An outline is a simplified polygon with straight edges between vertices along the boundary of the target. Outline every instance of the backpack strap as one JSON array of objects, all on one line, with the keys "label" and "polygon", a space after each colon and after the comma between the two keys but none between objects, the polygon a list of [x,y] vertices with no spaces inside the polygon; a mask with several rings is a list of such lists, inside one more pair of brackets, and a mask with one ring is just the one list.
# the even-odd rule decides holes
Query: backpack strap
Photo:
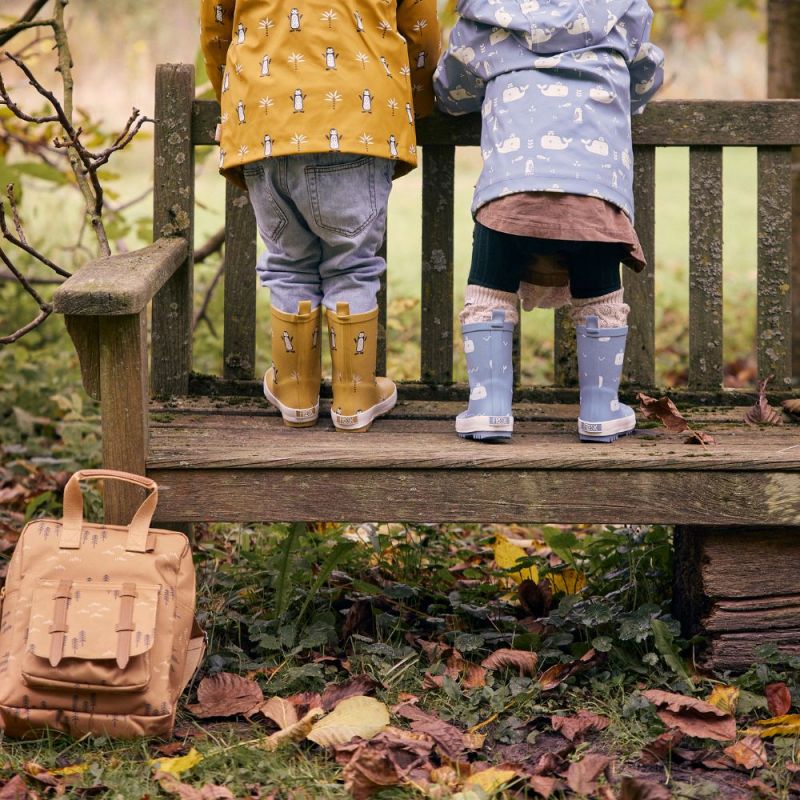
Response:
[{"label": "backpack strap", "polygon": [[194,619],[192,627],[189,642],[187,646],[187,652],[181,686],[182,689],[188,685],[199,666],[205,652],[208,636]]},{"label": "backpack strap", "polygon": [[51,638],[50,654],[49,659],[51,666],[55,667],[59,664],[63,654],[65,637],[67,630],[67,618],[68,602],[71,598],[72,580],[61,580],[58,585],[53,596],[55,600],[53,622],[50,628]]},{"label": "backpack strap", "polygon": [[120,607],[119,620],[116,626],[117,637],[117,644],[116,663],[120,669],[125,669],[130,658],[131,636],[134,629],[133,619],[134,601],[137,595],[135,583],[124,582],[120,592]]}]

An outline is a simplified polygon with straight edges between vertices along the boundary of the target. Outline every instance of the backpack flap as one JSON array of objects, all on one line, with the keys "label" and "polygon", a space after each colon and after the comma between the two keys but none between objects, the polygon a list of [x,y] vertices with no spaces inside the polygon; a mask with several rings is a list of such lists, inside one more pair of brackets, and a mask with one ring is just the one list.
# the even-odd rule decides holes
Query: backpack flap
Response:
[{"label": "backpack flap", "polygon": [[150,651],[155,641],[157,612],[160,586],[130,583],[103,583],[62,580],[42,582],[34,591],[21,674],[27,685],[44,688],[61,689],[68,685],[75,690],[111,692],[127,692],[138,691],[146,687],[150,677]]}]

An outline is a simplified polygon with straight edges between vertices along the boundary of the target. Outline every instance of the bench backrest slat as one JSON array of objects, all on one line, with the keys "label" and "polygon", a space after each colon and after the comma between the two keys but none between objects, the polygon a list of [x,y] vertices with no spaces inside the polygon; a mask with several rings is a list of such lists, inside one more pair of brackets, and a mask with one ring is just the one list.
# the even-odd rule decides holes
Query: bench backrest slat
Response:
[{"label": "bench backrest slat", "polygon": [[[666,101],[650,105],[646,114],[633,119],[635,174],[636,228],[650,267],[639,276],[625,269],[626,300],[632,307],[624,380],[637,386],[655,385],[655,175],[656,147],[690,147],[689,388],[694,391],[719,391],[723,381],[722,290],[722,147],[758,146],[758,362],[761,376],[775,374],[774,389],[784,388],[790,373],[791,326],[790,303],[790,147],[800,145],[800,101]],[[480,145],[480,116],[449,118],[439,115],[420,122],[418,136],[422,158],[422,237],[421,268],[420,381],[445,385],[453,380],[454,331],[454,167],[456,147]],[[226,378],[252,379],[256,333],[254,295],[255,226],[250,211],[238,193],[228,189],[227,204],[224,372]],[[191,67],[160,66],[156,160],[156,237],[169,229],[193,192],[191,146],[184,143]],[[189,363],[181,346],[175,360],[176,343],[186,342],[184,322],[175,327],[175,305],[191,294],[191,277],[181,276],[160,294],[154,307],[154,389],[181,393]],[[576,386],[574,329],[565,310],[555,313],[554,386]],[[212,144],[219,109],[213,101],[195,101],[191,106],[191,144]],[[386,286],[384,277],[379,302],[380,309],[378,370],[386,375]],[[520,325],[514,341],[515,381],[520,384]],[[407,236],[402,224],[395,223],[391,237]]]},{"label": "bench backrest slat", "polygon": [[454,170],[455,148],[449,145],[424,147],[422,157],[423,186],[422,191],[422,230],[421,349],[421,377],[424,382],[447,383],[452,382],[453,368],[453,310],[454,252],[453,228],[454,212]]},{"label": "bench backrest slat", "polygon": [[226,213],[224,293],[223,373],[225,378],[246,380],[254,378],[256,329],[256,275],[254,267],[256,260],[256,228],[254,215],[247,194],[230,183],[226,181]]},{"label": "bench backrest slat", "polygon": [[722,229],[723,219],[722,148],[718,146],[699,146],[690,149],[689,238],[689,388],[701,390],[721,389],[723,377],[722,274]]},{"label": "bench backrest slat", "polygon": [[760,147],[758,154],[758,290],[757,335],[758,370],[761,380],[773,375],[772,387],[787,388],[791,379],[791,305],[792,165],[792,150],[787,147]]},{"label": "bench backrest slat", "polygon": [[156,119],[154,149],[154,239],[176,235],[186,238],[189,243],[188,258],[158,293],[153,302],[151,335],[152,340],[151,388],[155,395],[181,395],[187,393],[192,361],[193,279],[193,257],[195,186],[195,166],[192,118],[195,89],[194,69],[192,65],[167,64],[158,66],[156,74],[155,113]]},{"label": "bench backrest slat", "polygon": [[624,270],[625,299],[631,308],[628,323],[629,327],[623,380],[642,386],[652,387],[655,382],[655,162],[655,147],[636,145],[634,149],[634,184],[635,226],[648,266],[638,275],[627,269]]}]

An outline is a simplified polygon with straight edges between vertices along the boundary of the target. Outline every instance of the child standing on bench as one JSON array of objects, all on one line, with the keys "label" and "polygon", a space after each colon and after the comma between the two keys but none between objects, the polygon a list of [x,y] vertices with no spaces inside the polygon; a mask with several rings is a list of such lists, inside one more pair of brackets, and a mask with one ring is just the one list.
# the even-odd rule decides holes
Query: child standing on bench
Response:
[{"label": "child standing on bench", "polygon": [[433,80],[439,106],[451,114],[482,112],[481,146],[484,162],[472,204],[475,223],[472,262],[461,320],[470,386],[469,407],[455,421],[460,436],[490,442],[512,437],[512,342],[519,294],[524,308],[570,306],[576,328],[580,389],[579,438],[586,442],[611,442],[635,429],[634,410],[619,402],[617,393],[623,364],[629,306],[623,302],[620,262],[639,272],[646,264],[633,224],[631,115],[641,112],[663,82],[663,53],[648,41],[652,12],[645,0],[459,0],[459,18]]},{"label": "child standing on bench", "polygon": [[385,232],[387,206],[392,180],[416,167],[415,119],[433,110],[432,75],[440,50],[436,0],[384,0],[375,3],[352,0],[201,0],[201,43],[207,71],[221,105],[220,170],[228,179],[247,187],[260,232],[269,252],[257,268],[261,282],[271,290],[272,366],[264,376],[264,393],[290,427],[305,427],[316,423],[319,407],[322,306],[327,317],[333,372],[332,421],[339,431],[362,431],[397,403],[395,383],[376,374],[379,287],[386,261],[379,255]]}]

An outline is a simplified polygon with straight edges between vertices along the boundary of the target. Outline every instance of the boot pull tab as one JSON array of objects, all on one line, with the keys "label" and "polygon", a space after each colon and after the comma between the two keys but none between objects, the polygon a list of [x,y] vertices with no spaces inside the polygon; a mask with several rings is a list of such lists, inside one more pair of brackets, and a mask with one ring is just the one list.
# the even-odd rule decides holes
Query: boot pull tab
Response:
[{"label": "boot pull tab", "polygon": [[348,317],[350,314],[350,307],[348,302],[337,302],[336,309],[336,315],[339,317]]},{"label": "boot pull tab", "polygon": [[505,311],[501,309],[495,309],[492,311],[491,328],[501,328],[505,323]]},{"label": "boot pull tab", "polygon": [[597,335],[599,332],[599,321],[597,315],[589,315],[586,320],[586,330],[587,334],[592,335]]},{"label": "boot pull tab", "polygon": [[311,308],[312,308],[310,300],[302,300],[298,302],[298,310],[297,312],[299,316],[307,315],[311,313]]}]

